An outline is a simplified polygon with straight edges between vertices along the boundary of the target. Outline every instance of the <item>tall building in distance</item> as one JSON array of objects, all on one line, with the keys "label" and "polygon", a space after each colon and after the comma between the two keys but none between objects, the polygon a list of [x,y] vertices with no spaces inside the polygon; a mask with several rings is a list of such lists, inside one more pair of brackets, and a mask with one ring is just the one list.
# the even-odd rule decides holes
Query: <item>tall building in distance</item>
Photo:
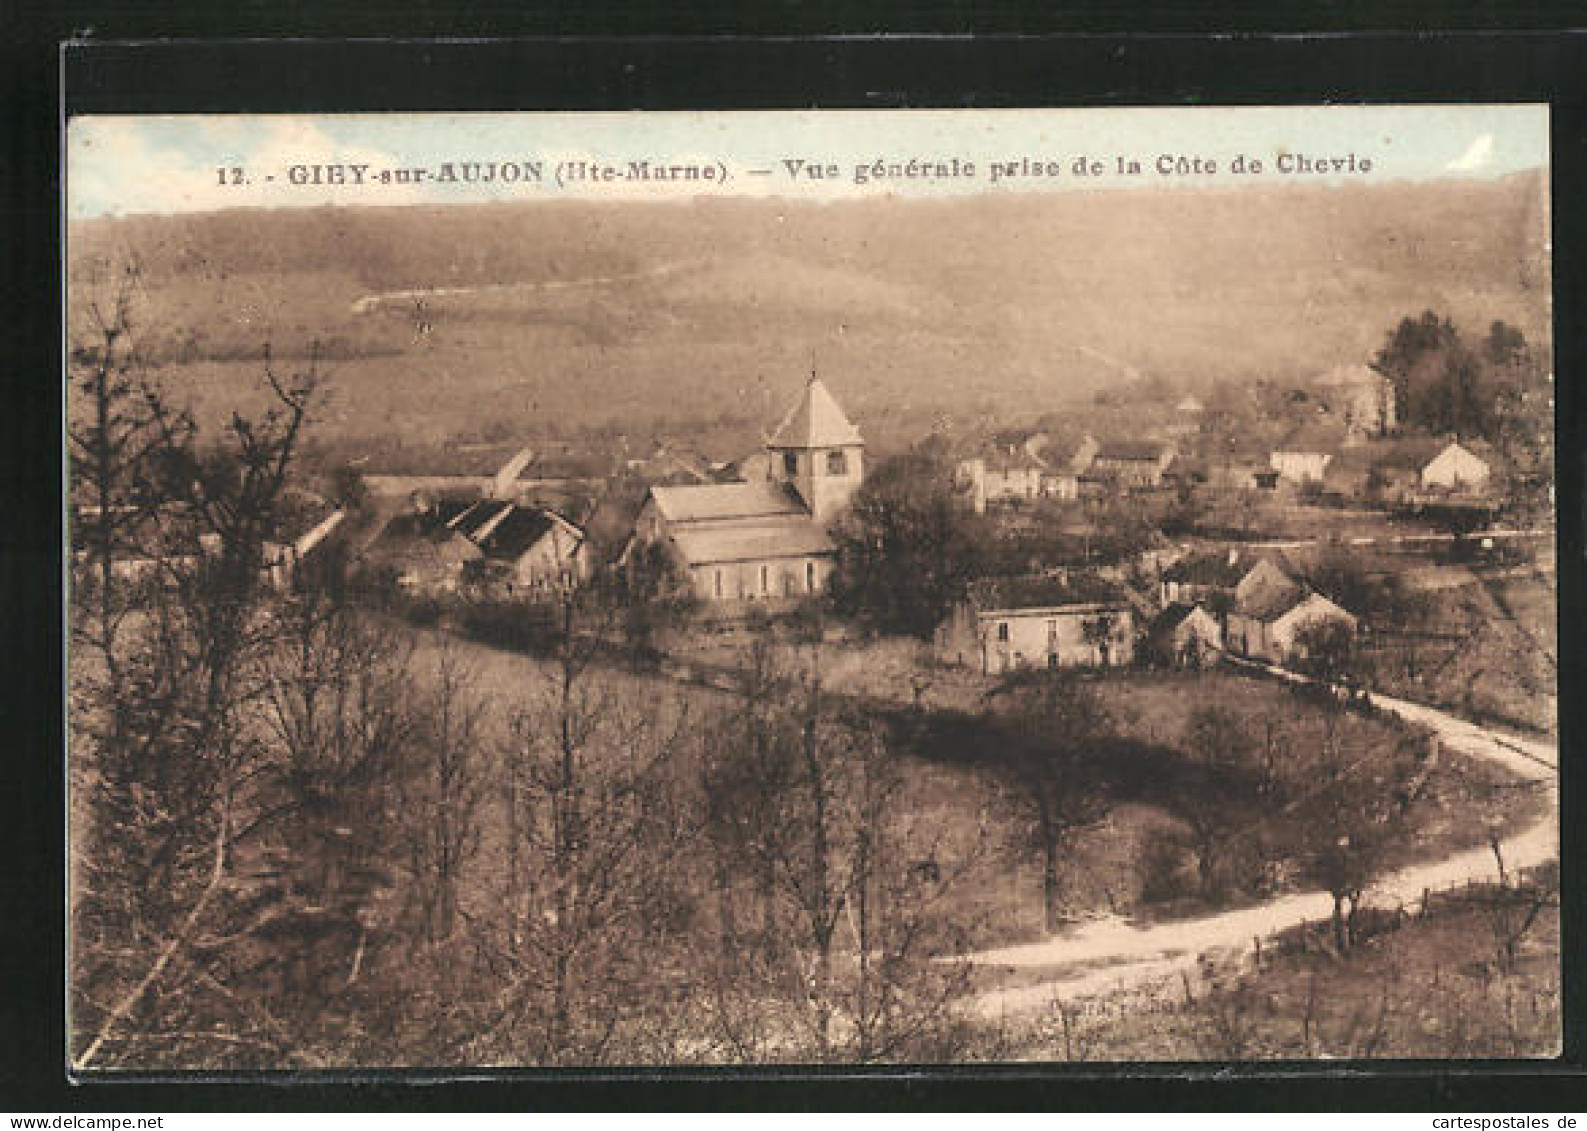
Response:
[{"label": "tall building in distance", "polygon": [[864,439],[819,378],[812,374],[802,394],[765,444],[768,458],[764,477],[755,474],[746,482],[652,487],[636,520],[633,546],[662,545],[686,575],[697,597],[708,602],[787,600],[824,590],[836,554],[827,527],[844,512],[863,480]]},{"label": "tall building in distance", "polygon": [[771,456],[769,477],[796,490],[815,521],[824,525],[846,508],[862,481],[864,442],[859,432],[813,371],[803,394],[765,444]]}]

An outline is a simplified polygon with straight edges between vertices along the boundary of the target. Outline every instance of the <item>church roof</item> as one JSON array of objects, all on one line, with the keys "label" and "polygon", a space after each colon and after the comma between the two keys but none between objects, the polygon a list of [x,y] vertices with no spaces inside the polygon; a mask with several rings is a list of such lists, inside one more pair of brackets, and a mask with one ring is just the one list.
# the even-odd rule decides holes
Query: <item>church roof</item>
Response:
[{"label": "church roof", "polygon": [[673,541],[689,565],[698,565],[831,554],[834,549],[833,543],[823,528],[808,517],[799,516],[754,523],[746,522],[714,527],[676,530],[672,535]]},{"label": "church roof", "polygon": [[819,378],[812,376],[799,401],[795,404],[767,442],[767,448],[813,448],[864,444],[861,436]]},{"label": "church roof", "polygon": [[766,481],[744,483],[698,484],[652,487],[651,493],[662,516],[673,523],[783,516],[803,516],[808,510],[795,494],[783,485]]}]

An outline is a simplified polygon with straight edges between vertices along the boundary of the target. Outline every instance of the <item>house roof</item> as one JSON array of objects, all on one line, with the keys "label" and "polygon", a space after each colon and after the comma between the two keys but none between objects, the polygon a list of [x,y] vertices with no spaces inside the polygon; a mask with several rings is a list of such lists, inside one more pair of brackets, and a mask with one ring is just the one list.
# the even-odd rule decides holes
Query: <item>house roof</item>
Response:
[{"label": "house roof", "polygon": [[1148,632],[1153,635],[1171,633],[1193,615],[1201,610],[1201,606],[1193,603],[1176,602],[1168,605],[1150,622]]},{"label": "house roof", "polygon": [[807,514],[807,508],[792,490],[781,484],[763,481],[741,483],[652,486],[650,493],[663,517],[674,523],[782,516],[801,516]]},{"label": "house roof", "polygon": [[1441,461],[1458,459],[1462,455],[1486,467],[1489,466],[1489,460],[1475,450],[1475,445],[1470,445],[1457,441],[1452,441],[1447,444],[1433,457],[1424,466],[1429,467]]},{"label": "house roof", "polygon": [[1224,587],[1232,587],[1247,573],[1254,563],[1251,557],[1242,551],[1198,554],[1182,559],[1163,571],[1163,580],[1188,584]]},{"label": "house roof", "polygon": [[998,447],[987,450],[981,457],[988,469],[1001,472],[1020,470],[1046,470],[1048,465],[1029,450],[1027,446],[1022,444],[1009,447]]},{"label": "house roof", "polygon": [[831,554],[835,547],[824,529],[807,516],[797,516],[760,522],[696,529],[677,530],[672,535],[672,540],[689,565],[700,565]]},{"label": "house roof", "polygon": [[772,448],[812,448],[864,444],[860,434],[819,379],[812,375],[801,397],[785,417],[766,444]]},{"label": "house roof", "polygon": [[1049,608],[1077,605],[1128,605],[1127,597],[1119,586],[1090,574],[1043,574],[980,579],[970,584],[967,595],[971,603],[980,611]]},{"label": "house roof", "polygon": [[1143,440],[1111,440],[1102,442],[1099,446],[1095,456],[1095,460],[1114,460],[1156,462],[1161,459],[1166,446],[1160,442]]},{"label": "house roof", "polygon": [[1280,584],[1260,590],[1237,602],[1235,612],[1266,622],[1276,620],[1315,593],[1302,583],[1290,579],[1287,584]]},{"label": "house roof", "polygon": [[550,513],[538,508],[513,507],[487,531],[481,533],[476,541],[489,557],[501,560],[516,560],[538,542],[559,520]]}]

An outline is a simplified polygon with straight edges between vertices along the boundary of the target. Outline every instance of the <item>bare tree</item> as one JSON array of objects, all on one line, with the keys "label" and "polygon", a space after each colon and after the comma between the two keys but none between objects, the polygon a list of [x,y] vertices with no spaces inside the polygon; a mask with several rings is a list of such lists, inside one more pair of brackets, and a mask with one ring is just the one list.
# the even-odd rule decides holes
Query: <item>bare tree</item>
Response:
[{"label": "bare tree", "polygon": [[686,810],[678,797],[687,715],[681,704],[636,703],[620,677],[592,665],[618,621],[587,593],[566,595],[556,656],[514,713],[508,754],[507,913],[485,934],[501,990],[472,1047],[476,1056],[539,1064],[583,1064],[665,1058],[675,1029],[668,997],[680,971],[669,966],[682,907],[670,878],[674,859],[689,841]]},{"label": "bare tree", "polygon": [[993,727],[997,748],[991,752],[1012,802],[1042,857],[1044,923],[1049,932],[1059,929],[1063,867],[1077,831],[1102,819],[1110,807],[1098,748],[1112,727],[1109,712],[1092,686],[1075,674],[1061,671],[1018,675],[993,693],[1005,703]]},{"label": "bare tree", "polygon": [[1489,843],[1498,867],[1499,881],[1488,894],[1486,910],[1494,941],[1496,965],[1501,974],[1510,975],[1516,972],[1522,943],[1546,909],[1559,907],[1559,873],[1557,861],[1537,870],[1527,879],[1512,875],[1506,866],[1497,829],[1491,829]]},{"label": "bare tree", "polygon": [[1229,875],[1229,861],[1261,815],[1262,788],[1265,776],[1258,762],[1258,741],[1238,714],[1219,704],[1197,708],[1188,723],[1185,743],[1197,781],[1196,788],[1176,792],[1175,812],[1187,825],[1196,855],[1202,895],[1217,896],[1237,881]]},{"label": "bare tree", "polygon": [[725,1048],[738,1059],[803,1059],[858,1062],[941,1057],[962,1047],[969,1034],[955,1007],[967,988],[967,968],[949,959],[963,943],[945,914],[945,901],[973,855],[909,817],[899,759],[881,730],[825,694],[816,672],[761,647],[750,666],[736,708],[717,721],[704,783],[704,809],[712,844],[717,946],[712,1015]]},{"label": "bare tree", "polygon": [[97,330],[73,346],[74,498],[78,503],[81,560],[98,583],[73,596],[73,637],[91,645],[73,669],[74,1059],[79,1068],[136,1054],[154,1031],[174,1030],[197,987],[175,976],[196,936],[227,895],[235,831],[247,818],[242,797],[254,746],[241,717],[256,692],[251,669],[267,634],[260,564],[316,378],[312,370],[284,380],[265,370],[278,404],[256,421],[235,416],[220,445],[200,455],[191,422],[142,381],[136,359],[130,300],[123,295],[95,314]]},{"label": "bare tree", "polygon": [[1363,893],[1385,868],[1391,850],[1404,836],[1406,814],[1414,796],[1413,784],[1421,774],[1420,744],[1413,736],[1392,744],[1376,745],[1346,724],[1348,718],[1341,709],[1325,715],[1326,726],[1313,760],[1296,771],[1305,775],[1301,784],[1292,787],[1293,799],[1285,809],[1298,836],[1306,873],[1333,896],[1332,920],[1335,945],[1341,953],[1354,943],[1356,918]]},{"label": "bare tree", "polygon": [[486,705],[468,690],[473,677],[452,646],[444,642],[432,670],[428,694],[421,700],[413,754],[401,777],[400,788],[410,868],[414,878],[412,897],[424,937],[433,944],[450,938],[456,923],[464,874],[480,846],[479,809],[485,795],[481,724]]}]

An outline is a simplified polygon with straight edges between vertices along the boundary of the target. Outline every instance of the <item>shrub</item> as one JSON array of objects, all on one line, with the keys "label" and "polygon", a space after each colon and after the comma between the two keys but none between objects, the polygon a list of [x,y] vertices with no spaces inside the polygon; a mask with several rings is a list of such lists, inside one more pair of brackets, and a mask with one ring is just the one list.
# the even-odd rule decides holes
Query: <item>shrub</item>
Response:
[{"label": "shrub", "polygon": [[1174,829],[1157,828],[1148,835],[1139,854],[1137,863],[1140,897],[1143,903],[1158,904],[1175,902],[1196,895],[1200,886],[1195,867],[1194,854],[1182,833]]}]

